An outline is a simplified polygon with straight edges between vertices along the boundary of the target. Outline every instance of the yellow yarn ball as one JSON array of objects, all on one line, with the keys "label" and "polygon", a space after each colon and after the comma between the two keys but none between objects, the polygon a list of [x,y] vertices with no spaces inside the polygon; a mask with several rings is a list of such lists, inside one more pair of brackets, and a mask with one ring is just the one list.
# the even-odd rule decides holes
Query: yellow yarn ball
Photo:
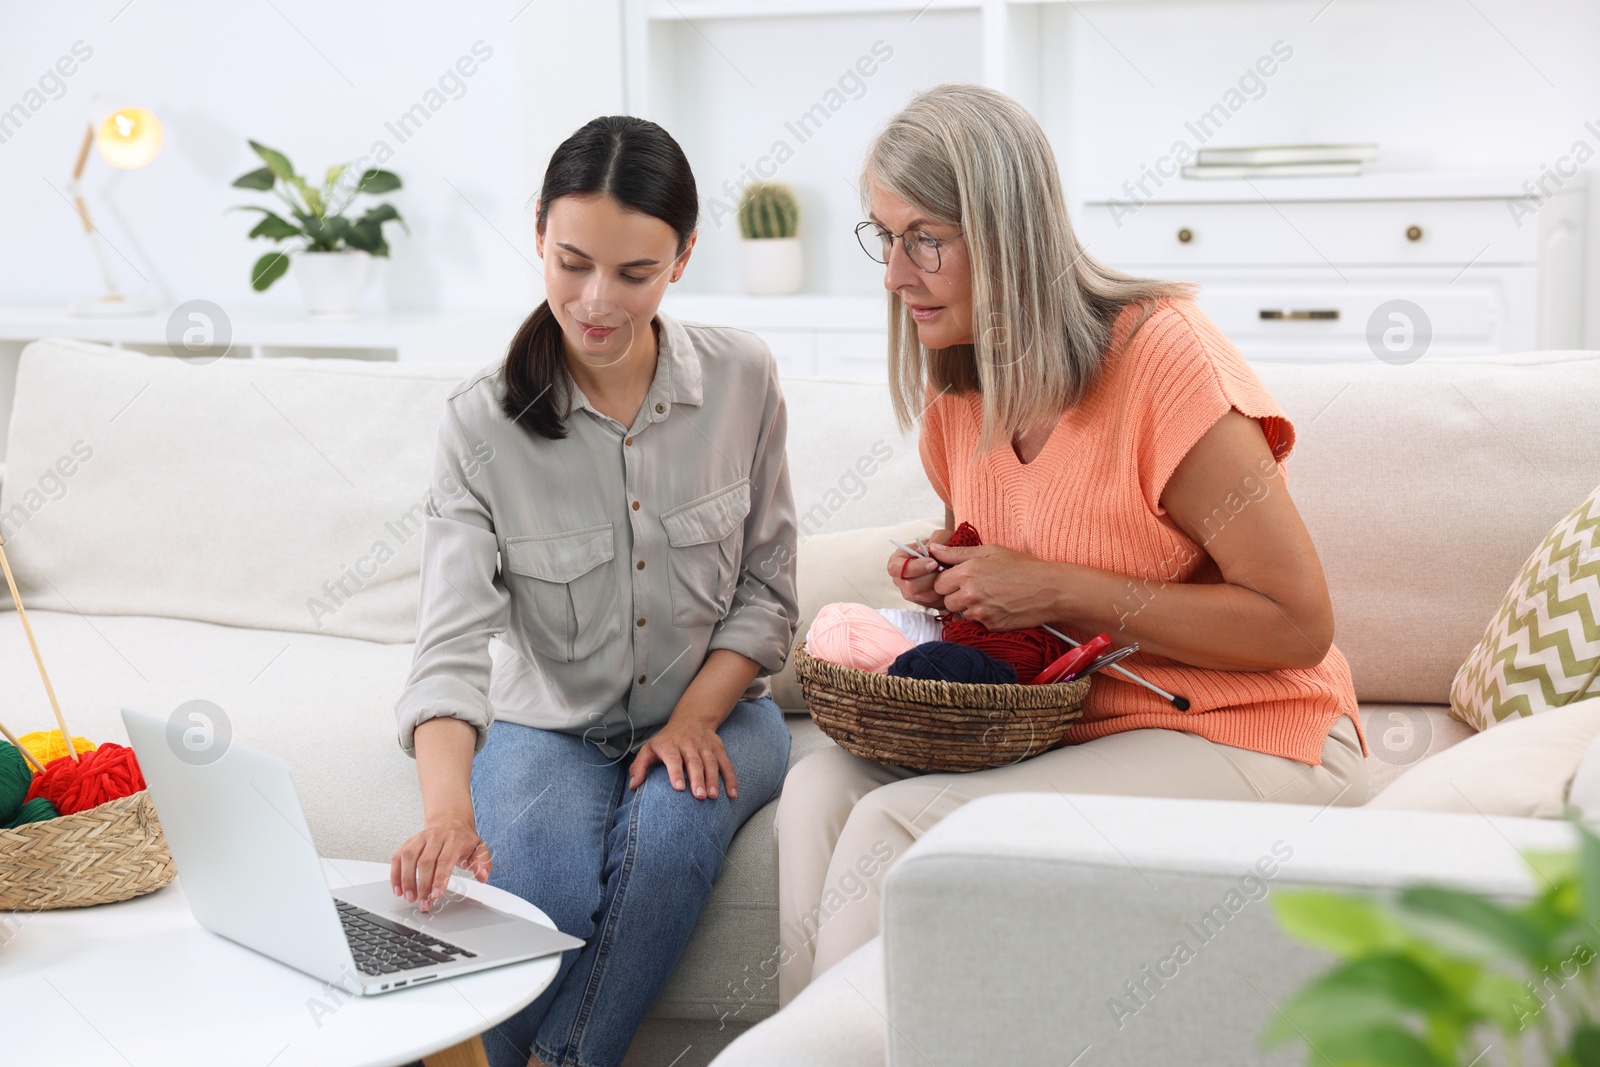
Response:
[{"label": "yellow yarn ball", "polygon": [[[36,731],[21,736],[18,740],[22,747],[26,748],[42,765],[48,765],[52,760],[69,755],[61,730],[57,729],[48,731]],[[97,745],[85,738],[74,736],[73,746],[79,754],[95,750]],[[31,763],[27,763],[28,767],[34,774],[38,773]]]}]

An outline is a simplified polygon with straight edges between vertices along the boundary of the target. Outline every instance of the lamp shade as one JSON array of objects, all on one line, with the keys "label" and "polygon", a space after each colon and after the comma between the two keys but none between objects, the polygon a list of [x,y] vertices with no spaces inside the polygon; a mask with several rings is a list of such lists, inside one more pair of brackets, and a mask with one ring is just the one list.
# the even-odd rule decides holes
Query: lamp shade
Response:
[{"label": "lamp shade", "polygon": [[121,169],[136,169],[149,163],[159,152],[163,136],[161,122],[149,111],[139,106],[120,107],[106,116],[96,129],[95,142],[102,157],[110,164]]}]

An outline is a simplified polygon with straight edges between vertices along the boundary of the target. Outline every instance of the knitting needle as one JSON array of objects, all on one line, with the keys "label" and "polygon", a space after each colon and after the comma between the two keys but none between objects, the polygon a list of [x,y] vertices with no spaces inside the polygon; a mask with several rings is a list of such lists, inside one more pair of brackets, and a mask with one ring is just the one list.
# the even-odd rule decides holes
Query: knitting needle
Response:
[{"label": "knitting needle", "polygon": [[[891,544],[907,554],[915,557],[932,558],[930,554],[925,550],[912,548],[891,538],[889,539]],[[940,569],[944,569],[946,565],[939,563]]]},{"label": "knitting needle", "polygon": [[[1107,666],[1113,670],[1163,697],[1180,711],[1187,711],[1191,705],[1186,698],[1169,693],[1117,664],[1113,663]],[[891,544],[910,555],[933,558],[929,552],[915,550],[890,538]],[[1075,647],[1082,643],[1072,639],[1049,625],[1042,625],[1043,629]],[[947,565],[939,563],[940,570],[944,569]]]},{"label": "knitting needle", "polygon": [[24,747],[4,724],[0,722],[0,734],[15,747],[17,748],[26,761],[32,762],[42,774],[44,768],[43,764],[28,749]]},{"label": "knitting needle", "polygon": [[0,570],[2,570],[22,626],[27,637],[40,675],[62,733],[64,744],[75,763],[82,763],[43,664],[35,638],[21,601],[13,575],[3,549],[4,538],[0,536]]},{"label": "knitting needle", "polygon": [[[1108,652],[1087,664],[1083,669],[1071,677],[1084,677],[1106,667],[1110,666],[1136,652],[1139,647],[1137,641]],[[1061,680],[1072,680],[1069,678]]]}]

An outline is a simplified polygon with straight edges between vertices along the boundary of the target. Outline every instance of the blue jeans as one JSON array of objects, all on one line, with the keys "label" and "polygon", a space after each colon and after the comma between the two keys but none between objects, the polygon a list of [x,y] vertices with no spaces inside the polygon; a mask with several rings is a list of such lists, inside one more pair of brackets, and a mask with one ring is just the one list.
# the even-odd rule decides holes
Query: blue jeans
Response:
[{"label": "blue jeans", "polygon": [[553,1067],[616,1067],[680,955],[718,877],[730,839],[748,817],[777,796],[787,767],[791,738],[778,704],[767,697],[738,701],[717,731],[737,775],[738,798],[730,799],[723,781],[715,798],[696,798],[689,788],[674,790],[665,767],[655,763],[638,789],[626,788],[632,755],[613,761],[579,736],[496,720],[472,765],[470,785],[478,832],[492,852],[490,883],[538,905],[562,931],[587,940],[582,948],[563,951],[555,980],[534,1002],[482,1035],[490,1067],[524,1067],[531,1051]]}]

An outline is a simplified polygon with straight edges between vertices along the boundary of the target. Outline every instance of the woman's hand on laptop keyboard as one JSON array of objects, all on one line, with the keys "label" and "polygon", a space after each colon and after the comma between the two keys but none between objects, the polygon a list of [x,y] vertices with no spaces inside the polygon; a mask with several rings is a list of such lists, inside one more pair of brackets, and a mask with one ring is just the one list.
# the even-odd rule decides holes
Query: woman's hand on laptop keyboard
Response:
[{"label": "woman's hand on laptop keyboard", "polygon": [[487,846],[477,834],[473,820],[459,815],[449,815],[426,821],[424,829],[402,844],[391,859],[391,887],[395,894],[417,904],[424,913],[445,893],[454,869],[460,867],[471,871],[478,881],[487,882],[492,866],[492,857]]}]

